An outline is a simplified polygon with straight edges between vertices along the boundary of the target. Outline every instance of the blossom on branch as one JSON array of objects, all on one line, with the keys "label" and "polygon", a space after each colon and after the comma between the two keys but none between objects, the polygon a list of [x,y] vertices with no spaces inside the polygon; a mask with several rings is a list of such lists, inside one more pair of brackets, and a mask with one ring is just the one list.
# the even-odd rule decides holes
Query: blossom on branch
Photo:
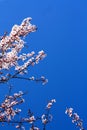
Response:
[{"label": "blossom on branch", "polygon": [[48,109],[50,109],[52,107],[53,103],[57,102],[55,101],[57,100],[53,99],[49,101],[46,107]]},{"label": "blossom on branch", "polygon": [[[39,63],[39,61],[46,57],[46,55],[44,51],[42,50],[37,53],[37,54],[33,51],[26,53],[22,52],[24,47],[25,47],[25,43],[24,38],[29,34],[32,32],[34,32],[38,29],[37,28],[36,26],[31,24],[31,18],[29,17],[27,18],[25,18],[20,25],[14,25],[12,28],[10,33],[5,32],[3,36],[0,37],[0,83],[7,83],[7,87],[9,85],[9,94],[7,95],[2,103],[0,103],[0,122],[3,123],[14,124],[16,129],[23,130],[25,130],[25,126],[24,126],[26,123],[30,125],[30,127],[29,125],[30,130],[40,130],[40,128],[36,126],[36,122],[39,120],[41,121],[43,128],[43,130],[46,130],[46,125],[51,122],[53,117],[50,113],[50,110],[53,105],[56,101],[55,99],[50,100],[46,106],[45,112],[40,116],[36,116],[32,113],[30,109],[28,111],[28,115],[24,117],[19,117],[19,114],[23,111],[16,106],[18,106],[23,103],[24,103],[25,99],[24,101],[23,95],[27,93],[20,91],[11,95],[12,86],[9,83],[9,80],[14,79],[22,79],[30,81],[41,82],[43,85],[47,83],[49,81],[43,76],[42,76],[38,78],[33,76],[29,77],[26,77],[23,75],[27,74],[28,70],[28,67],[33,66]],[[15,116],[17,116],[18,114],[18,118],[16,120]]]},{"label": "blossom on branch", "polygon": [[[43,50],[39,51],[37,55],[36,56],[34,51],[33,51],[26,54],[27,53],[22,53],[22,50],[25,46],[25,42],[23,38],[24,37],[32,32],[36,31],[37,27],[34,25],[33,25],[30,23],[31,19],[30,17],[26,18],[25,18],[20,25],[15,25],[13,26],[11,31],[9,35],[7,35],[7,33],[3,35],[0,41],[0,83],[6,82],[11,79],[15,77],[19,74],[24,74],[26,73],[29,66],[39,63],[39,61],[43,59],[46,55],[44,51]],[[13,68],[14,66],[14,73],[11,72],[10,69]],[[45,84],[46,80],[45,79],[43,84]],[[21,64],[20,63],[19,65],[20,61],[22,61]]]},{"label": "blossom on branch", "polygon": [[24,102],[24,99],[22,98],[23,92],[18,92],[20,93],[14,93],[14,95],[12,96],[6,96],[6,97],[3,103],[0,104],[0,117],[3,117],[1,119],[5,121],[10,121],[13,117],[14,119],[14,116],[20,112],[21,112],[21,109],[16,108],[15,110],[14,107],[14,106],[18,105]]},{"label": "blossom on branch", "polygon": [[66,114],[72,119],[72,123],[75,123],[77,127],[81,128],[79,129],[81,130],[85,130],[83,127],[83,122],[80,118],[78,114],[73,112],[73,108],[67,108],[65,112],[65,114]]}]

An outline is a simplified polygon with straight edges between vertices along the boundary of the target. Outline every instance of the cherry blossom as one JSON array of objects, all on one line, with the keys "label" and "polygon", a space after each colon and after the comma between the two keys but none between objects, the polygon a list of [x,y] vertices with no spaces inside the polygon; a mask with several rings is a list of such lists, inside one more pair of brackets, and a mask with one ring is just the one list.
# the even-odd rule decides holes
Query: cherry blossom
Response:
[{"label": "cherry blossom", "polygon": [[[24,49],[27,45],[27,48],[28,49],[28,43],[25,42],[26,35],[30,34],[31,32],[35,32],[37,29],[37,27],[31,23],[32,18],[30,17],[28,17],[23,20],[20,25],[14,24],[9,34],[6,31],[3,36],[0,36],[0,83],[4,84],[5,83],[8,87],[9,85],[9,94],[7,94],[4,98],[4,102],[3,100],[0,104],[0,122],[5,124],[6,123],[10,124],[14,124],[16,129],[23,130],[27,129],[25,127],[26,122],[29,126],[29,129],[32,130],[40,130],[40,129],[36,124],[37,121],[40,120],[42,125],[43,130],[45,130],[47,124],[51,122],[53,117],[51,113],[50,115],[50,110],[53,105],[56,101],[55,99],[50,100],[46,106],[45,112],[40,116],[36,115],[33,114],[30,109],[29,109],[27,113],[28,115],[20,118],[19,114],[20,115],[21,115],[22,109],[19,108],[19,105],[23,104],[25,101],[23,97],[26,93],[26,92],[19,91],[12,94],[12,85],[10,84],[10,80],[13,79],[15,80],[18,79],[30,81],[41,82],[43,86],[44,85],[48,82],[48,78],[47,80],[44,76],[37,77],[33,76],[27,77],[29,76],[26,76],[28,72],[28,68],[37,64],[46,57],[46,52],[45,54],[44,50],[41,50],[36,53],[33,51],[29,52],[29,50],[26,51],[28,52],[26,53],[25,54]],[[17,119],[15,118],[18,117]]]},{"label": "cherry blossom", "polygon": [[72,119],[72,123],[75,123],[76,126],[79,127],[80,130],[85,130],[83,126],[83,122],[80,118],[78,114],[73,112],[73,108],[66,108],[65,114],[66,114]]}]

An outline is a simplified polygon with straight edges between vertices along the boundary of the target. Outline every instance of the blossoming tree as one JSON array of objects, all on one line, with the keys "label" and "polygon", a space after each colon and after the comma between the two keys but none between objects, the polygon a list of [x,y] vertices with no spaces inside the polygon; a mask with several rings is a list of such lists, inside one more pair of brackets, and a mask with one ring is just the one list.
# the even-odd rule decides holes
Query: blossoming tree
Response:
[{"label": "blossoming tree", "polygon": [[[28,114],[26,117],[26,115],[20,118],[19,117],[19,113],[20,115],[23,110],[21,109],[19,109],[19,105],[25,102],[23,96],[28,93],[20,91],[18,92],[14,92],[16,93],[11,94],[12,89],[13,89],[11,84],[9,82],[12,78],[13,80],[18,79],[22,79],[30,81],[42,82],[43,86],[44,85],[46,84],[48,80],[43,76],[39,77],[41,78],[36,78],[33,76],[28,78],[26,75],[28,71],[28,67],[33,66],[36,64],[38,64],[40,60],[42,60],[46,55],[44,51],[42,50],[37,53],[36,55],[34,51],[27,53],[27,54],[22,52],[23,48],[25,48],[25,43],[24,38],[29,34],[32,32],[35,32],[37,29],[38,28],[34,25],[33,25],[30,23],[31,19],[29,16],[28,18],[24,19],[20,25],[14,25],[9,35],[8,34],[6,31],[3,36],[0,37],[0,84],[5,84],[8,86],[9,84],[9,92],[4,98],[4,102],[3,100],[0,104],[0,121],[2,125],[6,123],[9,124],[14,124],[15,128],[21,130],[25,130],[26,128],[26,122],[29,126],[29,129],[32,130],[40,130],[39,126],[36,125],[36,121],[37,123],[40,119],[42,126],[41,130],[46,130],[46,125],[51,122],[53,117],[52,116],[50,113],[50,110],[53,105],[56,101],[55,99],[51,99],[48,103],[45,108],[45,112],[42,115],[38,116],[39,115],[35,116],[29,107],[27,114]],[[81,130],[84,130],[83,123],[82,118],[81,120],[79,116],[77,113],[73,113],[73,108],[67,108],[65,112],[71,119],[74,124]],[[18,114],[18,118],[14,118],[17,116]]]},{"label": "blossoming tree", "polygon": [[[31,19],[29,16],[28,18],[24,19],[20,25],[14,25],[9,35],[8,35],[6,31],[3,36],[0,37],[0,84],[8,84],[11,79],[20,79],[36,81],[42,82],[43,86],[46,82],[47,84],[47,79],[43,76],[42,76],[39,78],[32,77],[28,78],[26,76],[27,70],[28,72],[28,67],[33,66],[36,64],[46,56],[45,52],[42,50],[37,53],[36,55],[34,51],[27,53],[27,54],[22,52],[22,50],[25,46],[24,36],[25,37],[32,32],[35,32],[37,29],[38,28],[34,25],[33,25],[30,23]],[[23,96],[27,93],[25,92],[20,91],[13,94],[11,94],[12,87],[10,83],[9,86],[9,94],[6,95],[4,99],[5,100],[0,103],[0,122],[6,124],[4,123],[11,124],[15,124],[15,127],[16,129],[25,130],[26,128],[24,124],[26,123],[29,124],[29,129],[32,130],[38,130],[40,129],[38,125],[37,127],[35,124],[39,119],[41,122],[43,127],[41,128],[44,130],[46,130],[46,126],[52,119],[52,115],[50,114],[50,110],[52,106],[56,101],[55,99],[51,99],[46,106],[45,111],[45,113],[44,113],[40,116],[35,117],[30,108],[28,111],[28,116],[26,117],[27,116],[21,118],[15,119],[15,116],[22,112],[22,110],[18,108],[19,105],[25,102]]]}]

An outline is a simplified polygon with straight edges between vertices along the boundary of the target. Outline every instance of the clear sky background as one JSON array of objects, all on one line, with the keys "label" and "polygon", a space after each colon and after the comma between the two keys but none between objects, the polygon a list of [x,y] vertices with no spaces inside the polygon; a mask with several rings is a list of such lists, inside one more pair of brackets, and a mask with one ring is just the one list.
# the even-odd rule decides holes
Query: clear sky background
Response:
[{"label": "clear sky background", "polygon": [[[14,82],[15,86],[13,90],[15,92],[21,90],[28,90],[30,94],[25,96],[26,101],[24,106],[20,106],[24,109],[23,114],[27,115],[26,114],[26,108],[31,107],[29,108],[37,115],[43,113],[45,106],[50,99],[54,98],[58,101],[53,107],[51,111],[53,115],[53,122],[48,125],[47,130],[75,130],[76,128],[75,126],[68,117],[65,113],[66,107],[73,107],[75,112],[77,112],[83,120],[85,128],[87,127],[87,0],[31,0],[0,0],[0,36],[6,31],[9,33],[11,31],[11,27],[15,24],[20,24],[23,19],[27,17],[33,17],[31,23],[38,26],[38,30],[27,37],[25,40],[29,46],[29,51],[35,50],[33,51],[37,52],[43,49],[47,53],[47,57],[37,65],[35,67],[31,67],[29,71],[29,76],[33,75],[37,77],[44,75],[50,81],[45,86],[31,82],[20,81],[18,80]],[[1,102],[4,97],[4,94],[6,94],[7,90],[6,86],[1,85],[0,100]],[[15,128],[11,126],[4,127],[0,126],[0,130],[4,129],[15,130]],[[26,106],[27,103],[27,107]]]}]

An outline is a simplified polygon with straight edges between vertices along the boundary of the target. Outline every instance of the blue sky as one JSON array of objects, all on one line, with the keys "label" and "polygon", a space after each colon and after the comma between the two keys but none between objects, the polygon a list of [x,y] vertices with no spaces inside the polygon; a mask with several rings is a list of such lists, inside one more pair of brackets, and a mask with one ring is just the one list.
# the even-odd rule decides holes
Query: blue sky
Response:
[{"label": "blue sky", "polygon": [[[13,91],[25,90],[29,90],[29,100],[26,101],[28,107],[28,102],[35,114],[43,112],[43,109],[48,100],[52,98],[56,98],[57,102],[53,107],[51,112],[53,113],[53,122],[48,126],[47,130],[55,130],[57,129],[62,130],[66,129],[67,130],[74,130],[77,128],[72,124],[70,119],[65,115],[65,111],[66,107],[73,107],[75,112],[77,112],[84,121],[84,126],[87,127],[86,120],[87,122],[87,101],[86,103],[87,95],[87,1],[85,0],[48,0],[41,1],[41,0],[0,0],[0,35],[3,35],[4,31],[10,32],[11,28],[14,24],[20,24],[23,19],[27,17],[32,17],[32,23],[38,26],[37,32],[33,33],[26,38],[26,41],[29,46],[29,51],[33,50],[37,52],[43,49],[47,53],[47,57],[37,65],[33,68],[30,68],[29,76],[33,75],[38,76],[43,75],[48,78],[49,81],[47,85],[43,87],[41,84],[32,83],[16,81],[15,87]],[[1,87],[1,91],[3,94],[7,91],[6,87]],[[0,129],[8,129],[8,127],[0,127]],[[12,125],[9,129],[16,129]],[[23,108],[25,112],[25,107],[23,107]],[[1,94],[1,98],[3,98],[2,96]],[[25,98],[27,99],[27,95]]]}]

